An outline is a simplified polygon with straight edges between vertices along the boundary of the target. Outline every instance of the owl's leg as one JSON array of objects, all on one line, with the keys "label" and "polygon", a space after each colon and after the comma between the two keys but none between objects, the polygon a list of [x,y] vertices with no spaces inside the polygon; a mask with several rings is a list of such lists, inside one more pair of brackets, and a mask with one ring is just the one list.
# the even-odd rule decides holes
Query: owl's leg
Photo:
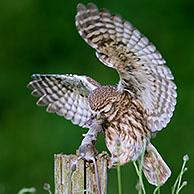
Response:
[{"label": "owl's leg", "polygon": [[95,145],[97,140],[98,132],[99,134],[102,130],[103,129],[99,126],[91,125],[92,126],[87,133],[88,134],[84,134],[84,138],[81,143],[80,147],[78,149],[77,153],[78,157],[77,158],[73,163],[71,167],[71,172],[69,177],[69,181],[71,181],[71,178],[74,171],[76,170],[77,166],[77,162],[81,159],[85,160],[89,162],[93,162],[94,166],[95,173],[97,186],[98,194],[100,194],[101,193],[99,175],[96,160],[96,156],[98,152],[97,151],[95,147]]},{"label": "owl's leg", "polygon": [[144,174],[150,184],[157,186],[163,185],[171,175],[171,171],[156,149],[150,142],[147,146],[144,157],[143,163],[142,165]]},{"label": "owl's leg", "polygon": [[83,159],[87,161],[93,161],[93,160],[97,154],[98,153],[95,147],[95,146],[97,139],[98,134],[102,131],[102,127],[100,126],[92,126],[86,134],[84,134],[84,139],[82,141],[80,146],[78,150],[78,155]]},{"label": "owl's leg", "polygon": [[98,194],[102,193],[101,192],[101,190],[99,176],[96,159],[97,152],[98,153],[95,147],[95,146],[97,139],[98,134],[102,131],[102,128],[99,122],[95,122],[91,124],[90,127],[89,131],[84,136],[84,138],[81,143],[80,148],[79,146],[78,153],[79,159],[83,159],[90,162],[93,162],[94,166],[95,173],[97,186]]}]

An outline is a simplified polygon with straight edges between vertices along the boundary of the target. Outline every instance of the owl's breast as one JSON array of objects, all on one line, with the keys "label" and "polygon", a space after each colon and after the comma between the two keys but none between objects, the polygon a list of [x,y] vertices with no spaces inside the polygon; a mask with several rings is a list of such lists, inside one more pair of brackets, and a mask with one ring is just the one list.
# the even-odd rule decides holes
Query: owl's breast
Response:
[{"label": "owl's breast", "polygon": [[140,102],[135,99],[131,99],[127,102],[125,98],[125,100],[114,106],[115,111],[110,112],[106,113],[106,119],[103,125],[103,128],[105,132],[106,144],[108,148],[112,155],[113,159],[121,164],[126,163],[131,160],[137,160],[142,153],[143,149],[144,142],[149,142],[150,136],[150,132],[147,126],[147,114],[143,107],[142,107]]}]

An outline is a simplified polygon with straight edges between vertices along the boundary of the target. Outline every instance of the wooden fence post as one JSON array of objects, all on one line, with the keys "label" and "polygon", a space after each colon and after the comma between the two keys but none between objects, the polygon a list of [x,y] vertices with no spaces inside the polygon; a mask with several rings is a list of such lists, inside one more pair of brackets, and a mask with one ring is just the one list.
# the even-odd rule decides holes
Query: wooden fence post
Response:
[{"label": "wooden fence post", "polygon": [[[97,181],[93,163],[92,162],[90,163],[83,160],[77,160],[78,157],[76,155],[72,155],[56,154],[55,157],[55,161],[54,165],[55,165],[54,171],[55,187],[55,194],[99,194],[98,190],[97,187]],[[99,181],[101,193],[100,194],[106,194],[107,192],[107,168],[108,162],[107,158],[108,158],[106,151],[97,156],[97,165]],[[76,168],[75,170],[75,161],[77,161]]]}]

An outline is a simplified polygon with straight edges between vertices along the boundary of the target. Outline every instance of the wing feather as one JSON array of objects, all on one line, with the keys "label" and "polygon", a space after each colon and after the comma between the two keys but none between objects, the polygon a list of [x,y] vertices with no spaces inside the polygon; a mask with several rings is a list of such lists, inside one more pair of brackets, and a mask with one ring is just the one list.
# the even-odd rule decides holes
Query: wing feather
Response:
[{"label": "wing feather", "polygon": [[106,65],[115,69],[118,71],[120,77],[120,81],[118,85],[118,89],[127,90],[132,95],[140,99],[143,103],[148,112],[148,123],[150,130],[154,132],[160,130],[168,124],[175,108],[176,100],[176,86],[172,81],[174,78],[169,68],[164,64],[166,63],[162,56],[153,44],[130,23],[124,20],[119,16],[110,14],[110,12],[106,10],[99,10],[94,4],[90,3],[88,5],[78,4],[76,19],[76,25],[81,36],[88,44],[96,50],[96,54],[99,60]]},{"label": "wing feather", "polygon": [[42,106],[47,106],[47,111],[51,113],[55,113],[66,118],[67,119],[71,120],[74,124],[78,124],[79,126],[86,127],[86,123],[90,118],[93,114],[89,106],[88,100],[88,96],[91,91],[100,86],[96,81],[86,76],[68,75],[44,75],[36,74],[32,76],[33,80],[28,85],[29,88],[32,89],[32,95],[40,97],[38,101],[37,100],[37,105]]}]

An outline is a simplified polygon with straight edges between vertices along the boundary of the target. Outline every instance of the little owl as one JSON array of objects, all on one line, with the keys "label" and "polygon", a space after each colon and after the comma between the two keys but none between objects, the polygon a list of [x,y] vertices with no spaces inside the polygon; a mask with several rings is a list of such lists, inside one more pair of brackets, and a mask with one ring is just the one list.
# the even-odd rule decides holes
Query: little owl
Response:
[{"label": "little owl", "polygon": [[89,128],[95,125],[89,125],[87,121],[94,122],[102,128],[105,135],[106,146],[111,154],[111,161],[113,166],[118,164],[122,165],[130,161],[138,160],[141,156],[145,147],[145,154],[143,162],[143,171],[148,181],[152,184],[157,186],[163,184],[167,180],[171,173],[169,168],[156,149],[150,142],[152,135],[166,127],[169,122],[175,108],[176,100],[176,86],[173,82],[173,76],[165,61],[154,45],[130,23],[124,20],[119,16],[113,15],[107,10],[99,10],[94,4],[90,3],[86,6],[80,3],[77,7],[76,26],[80,35],[89,45],[95,49],[97,58],[106,66],[116,69],[119,75],[120,79],[119,83],[113,86],[109,85],[104,86],[87,76],[69,75],[48,75],[36,74],[32,76],[33,80],[27,85],[33,90],[32,95],[40,97],[37,103],[39,105],[48,105],[47,112],[53,112],[70,120],[74,123],[82,127]]}]

